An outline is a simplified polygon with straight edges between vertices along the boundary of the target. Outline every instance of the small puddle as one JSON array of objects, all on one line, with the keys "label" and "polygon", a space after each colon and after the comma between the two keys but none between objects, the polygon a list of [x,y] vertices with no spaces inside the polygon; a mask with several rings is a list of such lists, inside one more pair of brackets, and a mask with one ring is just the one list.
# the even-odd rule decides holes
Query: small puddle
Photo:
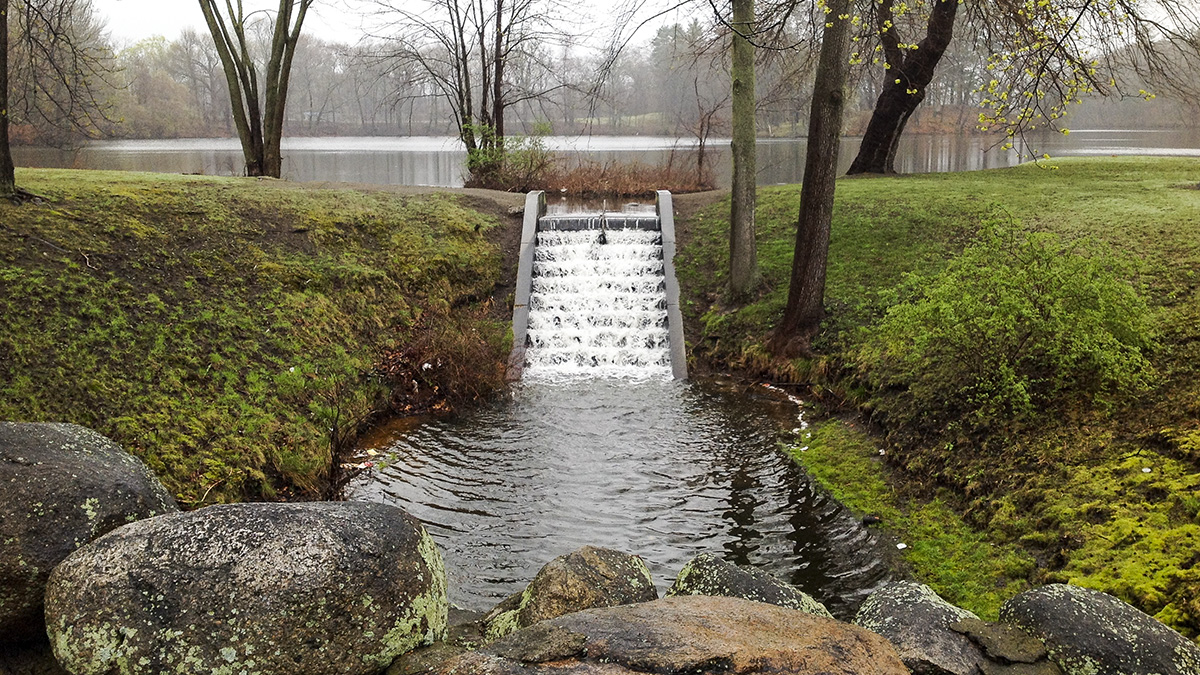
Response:
[{"label": "small puddle", "polygon": [[411,426],[391,427],[391,439],[373,438],[385,466],[361,475],[348,487],[348,498],[396,505],[423,521],[445,554],[451,603],[466,609],[485,610],[525,586],[548,560],[585,545],[608,547],[641,556],[650,567],[661,594],[688,560],[700,552],[714,552],[733,563],[761,568],[815,596],[840,618],[849,619],[866,595],[890,577],[881,542],[850,513],[818,488],[777,446],[779,429],[793,427],[796,417],[794,405],[769,398],[728,392],[712,385],[658,380],[639,381],[593,379],[560,381],[536,380],[515,385],[504,399],[451,419],[429,419]]}]

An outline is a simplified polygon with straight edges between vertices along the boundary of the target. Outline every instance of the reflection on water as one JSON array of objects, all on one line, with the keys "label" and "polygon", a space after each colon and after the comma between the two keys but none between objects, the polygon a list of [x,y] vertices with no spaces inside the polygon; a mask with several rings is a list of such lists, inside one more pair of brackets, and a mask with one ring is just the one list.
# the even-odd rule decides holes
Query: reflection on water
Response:
[{"label": "reflection on water", "polygon": [[[465,153],[458,139],[434,137],[339,137],[335,138],[288,138],[283,142],[283,177],[299,181],[328,181],[394,185],[421,185],[461,187],[464,179]],[[233,139],[186,139],[178,140],[98,142],[76,151],[21,147],[13,148],[17,166],[128,170],[215,175],[241,175],[244,167],[238,142]],[[1067,135],[1048,133],[1030,136],[1026,154],[1060,156],[1093,155],[1200,155],[1200,131],[1076,130]],[[901,173],[954,172],[1013,166],[1022,159],[1016,151],[1000,149],[996,138],[973,135],[910,135],[902,138],[895,167]],[[571,158],[608,162],[638,162],[686,169],[695,166],[697,151],[695,138],[597,136],[576,138],[547,137],[546,146]],[[802,180],[806,142],[802,139],[763,139],[758,142],[758,184],[765,185],[798,183]],[[717,184],[728,188],[731,175],[731,156],[728,139],[709,139],[705,163],[715,168]],[[848,169],[862,139],[844,138],[839,157],[840,171]]]},{"label": "reflection on water", "polygon": [[715,551],[731,562],[765,569],[821,599],[836,614],[847,618],[866,595],[890,576],[874,534],[862,528],[853,515],[811,485],[810,479],[776,448],[779,404],[732,395],[694,384],[665,381],[628,382],[595,380],[576,384],[529,382],[515,388],[507,399],[454,420],[431,421],[399,436],[390,443],[391,465],[357,480],[348,493],[351,499],[383,502],[402,507],[424,522],[445,553],[452,603],[483,610],[524,587],[546,561],[585,545],[604,546],[643,556],[662,592],[685,562],[701,551]]}]

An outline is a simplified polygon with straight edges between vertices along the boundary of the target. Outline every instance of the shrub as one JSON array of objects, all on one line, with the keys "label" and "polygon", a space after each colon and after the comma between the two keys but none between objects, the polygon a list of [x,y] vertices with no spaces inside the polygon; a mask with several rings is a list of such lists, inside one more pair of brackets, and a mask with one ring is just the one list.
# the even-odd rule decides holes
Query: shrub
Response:
[{"label": "shrub", "polygon": [[528,137],[520,136],[496,137],[494,129],[486,126],[475,127],[482,147],[468,152],[468,168],[469,176],[465,186],[518,192],[525,192],[535,188],[540,178],[550,170],[555,158],[544,142],[544,137],[550,133],[548,125],[535,125],[534,134]]},{"label": "shrub", "polygon": [[1030,421],[1037,413],[1071,401],[1105,405],[1124,394],[1145,389],[1154,373],[1145,355],[1155,335],[1147,307],[1130,282],[1133,266],[1094,244],[1068,244],[1055,237],[989,223],[971,246],[936,273],[906,275],[883,319],[866,329],[852,358],[874,393],[871,406],[890,426],[928,437],[1001,434],[1013,423]]},{"label": "shrub", "polygon": [[502,139],[496,138],[494,130],[486,126],[473,127],[481,146],[468,152],[466,186],[516,192],[543,190],[553,193],[564,193],[586,198],[618,197],[642,198],[653,197],[657,190],[668,190],[674,193],[696,192],[714,189],[714,184],[708,172],[677,168],[673,161],[663,165],[647,165],[636,162],[598,161],[588,160],[573,162],[549,149],[544,139],[553,131],[548,124],[538,123],[530,136],[508,136]]}]

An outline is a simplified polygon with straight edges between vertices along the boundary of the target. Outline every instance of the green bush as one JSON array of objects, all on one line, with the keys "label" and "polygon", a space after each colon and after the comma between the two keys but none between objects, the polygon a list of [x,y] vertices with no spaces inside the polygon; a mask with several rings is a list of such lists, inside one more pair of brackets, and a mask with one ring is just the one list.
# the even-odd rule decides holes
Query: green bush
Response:
[{"label": "green bush", "polygon": [[481,147],[469,151],[467,164],[469,175],[466,186],[517,192],[526,192],[534,188],[555,162],[555,156],[546,146],[543,138],[552,132],[548,124],[537,123],[531,136],[509,136],[497,139],[494,128],[482,125],[474,127]]},{"label": "green bush", "polygon": [[908,274],[890,299],[891,305],[881,320],[865,329],[852,359],[874,393],[870,405],[890,426],[928,437],[1001,435],[1011,423],[1028,421],[1041,411],[1074,402],[1108,405],[1121,395],[1145,389],[1154,374],[1145,354],[1155,340],[1149,310],[1131,283],[1133,267],[1096,244],[1067,244],[1051,234],[1030,233],[1011,227],[986,224],[977,240],[935,274]]}]

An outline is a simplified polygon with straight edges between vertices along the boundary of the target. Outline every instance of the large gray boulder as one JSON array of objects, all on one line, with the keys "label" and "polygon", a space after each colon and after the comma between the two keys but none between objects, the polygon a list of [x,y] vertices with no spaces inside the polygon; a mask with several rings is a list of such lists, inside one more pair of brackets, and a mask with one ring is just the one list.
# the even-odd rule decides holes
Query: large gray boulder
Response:
[{"label": "large gray boulder", "polygon": [[1200,672],[1200,647],[1158,621],[1115,597],[1093,590],[1062,584],[1052,584],[1024,592],[1007,601],[1001,608],[1000,621],[1014,624],[1040,638],[1045,644],[1052,660],[1068,675],[1195,675]]},{"label": "large gray boulder", "polygon": [[974,675],[980,672],[980,664],[987,660],[982,650],[965,634],[953,630],[951,626],[964,619],[979,620],[973,613],[947,603],[928,587],[919,583],[901,581],[889,583],[871,594],[860,607],[854,623],[882,636],[895,646],[905,665],[916,675]]},{"label": "large gray boulder", "polygon": [[51,575],[46,592],[46,622],[56,658],[74,675],[189,673],[347,675],[380,673],[401,653],[445,637],[448,607],[442,557],[422,525],[401,510],[380,503],[225,504],[136,522],[106,535],[68,557]]},{"label": "large gray boulder", "polygon": [[46,638],[42,607],[45,584],[52,570],[74,550],[111,530],[138,519],[179,510],[175,502],[147,467],[101,434],[77,425],[0,422],[0,547],[0,645]]},{"label": "large gray boulder", "polygon": [[615,606],[658,599],[651,572],[640,558],[609,549],[587,546],[554,559],[543,567],[524,591],[514,595],[497,605],[482,621],[489,641],[544,620],[590,608]]},{"label": "large gray boulder", "polygon": [[781,581],[769,574],[755,569],[744,569],[720,559],[708,553],[703,553],[690,560],[679,573],[667,596],[697,595],[734,597],[781,606],[829,618],[833,617],[823,604],[791,585]]},{"label": "large gray boulder", "polygon": [[478,652],[463,654],[441,665],[435,672],[441,675],[631,675],[635,673],[656,673],[662,675],[745,675],[760,673],[804,675],[907,675],[907,671],[892,647],[882,637],[848,624],[778,606],[727,597],[679,596],[638,604],[592,609],[551,619],[509,635]]}]

